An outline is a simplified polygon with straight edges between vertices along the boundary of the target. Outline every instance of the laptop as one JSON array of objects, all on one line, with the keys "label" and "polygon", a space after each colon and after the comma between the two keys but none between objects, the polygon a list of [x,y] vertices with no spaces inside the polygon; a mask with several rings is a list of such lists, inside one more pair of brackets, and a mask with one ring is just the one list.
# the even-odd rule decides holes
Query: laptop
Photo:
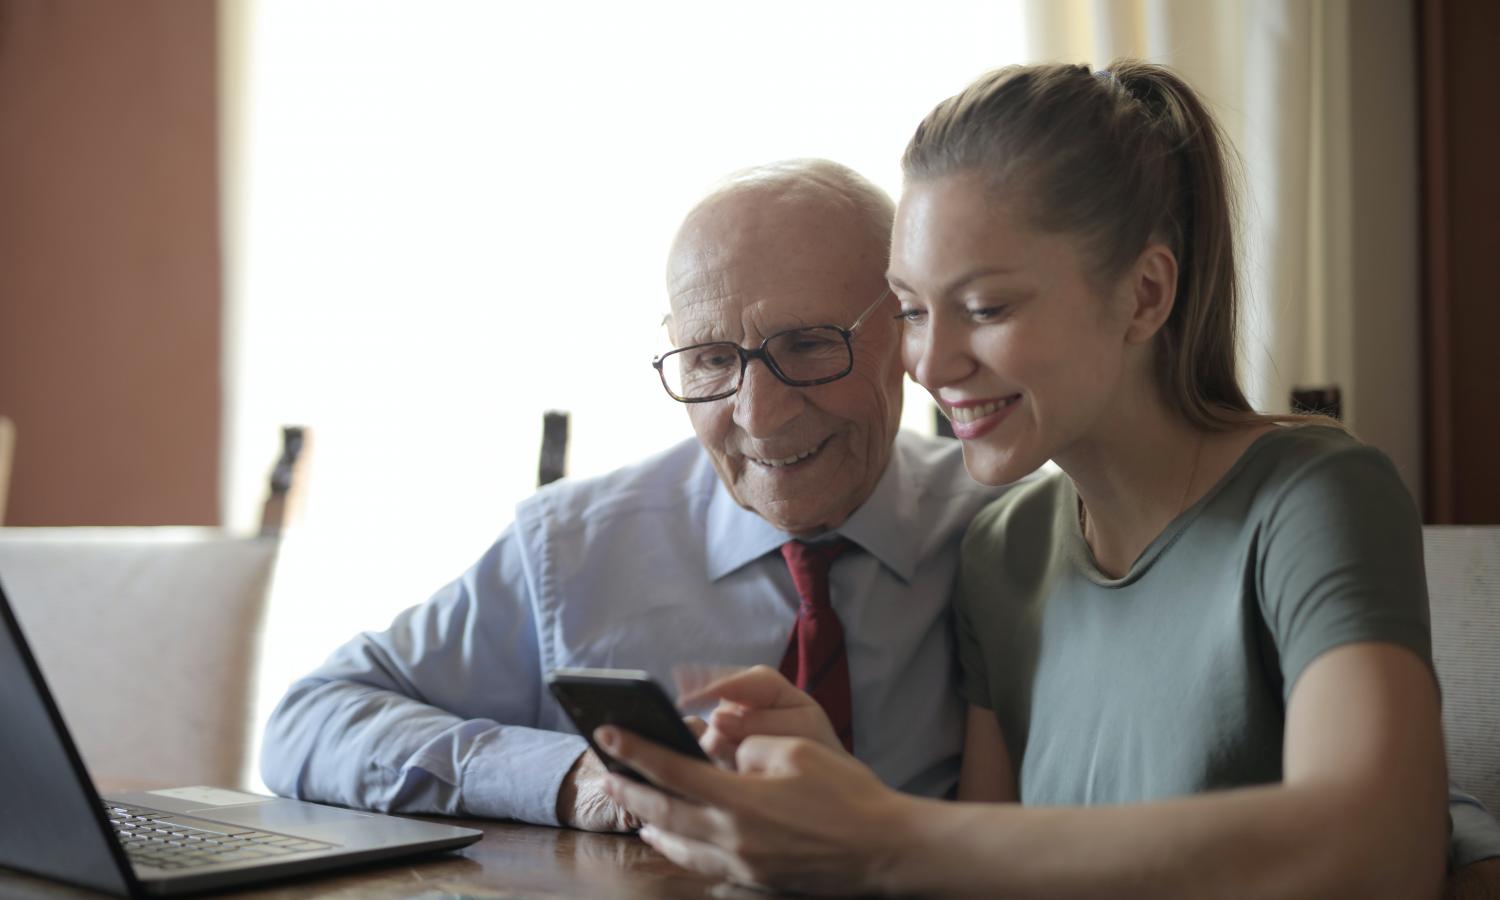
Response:
[{"label": "laptop", "polygon": [[172,895],[240,886],[356,864],[464,847],[482,838],[481,831],[210,787],[193,787],[101,796],[96,791],[0,586],[0,799],[0,866],[121,896]]}]

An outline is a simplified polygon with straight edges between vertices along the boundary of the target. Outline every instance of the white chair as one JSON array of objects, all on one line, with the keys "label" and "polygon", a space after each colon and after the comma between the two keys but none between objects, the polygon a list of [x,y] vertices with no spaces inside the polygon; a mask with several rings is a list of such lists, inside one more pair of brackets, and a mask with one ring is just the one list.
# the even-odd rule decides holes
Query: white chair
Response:
[{"label": "white chair", "polygon": [[0,525],[4,524],[10,478],[13,463],[15,442],[15,427],[13,422],[7,417],[0,415]]},{"label": "white chair", "polygon": [[198,784],[246,786],[258,638],[277,546],[275,539],[228,537],[218,530],[193,528],[0,529],[0,580],[82,755],[96,781],[119,788]]},{"label": "white chair", "polygon": [[1443,715],[1451,781],[1481,801],[1490,811],[1500,811],[1500,527],[1428,526],[1423,529],[1431,613],[1434,659],[1443,691]]}]

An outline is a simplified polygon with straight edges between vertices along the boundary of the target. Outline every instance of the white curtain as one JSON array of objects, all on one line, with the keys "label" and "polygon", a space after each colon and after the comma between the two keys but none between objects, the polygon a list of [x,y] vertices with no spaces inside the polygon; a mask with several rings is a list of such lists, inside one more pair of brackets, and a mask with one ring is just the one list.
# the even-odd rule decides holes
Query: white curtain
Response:
[{"label": "white curtain", "polygon": [[1103,66],[1117,56],[1134,56],[1173,66],[1206,96],[1238,151],[1242,165],[1241,269],[1246,302],[1241,376],[1256,408],[1284,412],[1295,386],[1339,386],[1347,420],[1358,434],[1393,457],[1414,494],[1420,490],[1419,334],[1414,12],[1398,0],[1037,0],[1028,0],[1028,57]]}]

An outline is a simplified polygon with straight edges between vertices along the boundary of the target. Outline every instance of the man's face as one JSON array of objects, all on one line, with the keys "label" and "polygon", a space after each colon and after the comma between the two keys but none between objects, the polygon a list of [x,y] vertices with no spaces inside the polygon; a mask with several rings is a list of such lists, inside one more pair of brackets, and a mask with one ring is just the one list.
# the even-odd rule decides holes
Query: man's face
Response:
[{"label": "man's face", "polygon": [[[901,414],[901,374],[894,302],[887,298],[852,335],[853,370],[837,382],[797,388],[779,381],[759,359],[750,361],[738,393],[725,399],[686,405],[695,431],[735,501],[791,534],[810,534],[839,525],[868,498],[886,467]],[[730,341],[754,349],[769,335],[804,326],[835,325],[847,328],[885,289],[886,245],[847,212],[838,212],[814,200],[796,200],[768,189],[730,194],[699,208],[682,228],[671,254],[668,277],[672,308],[671,334],[677,348],[709,341]]]}]

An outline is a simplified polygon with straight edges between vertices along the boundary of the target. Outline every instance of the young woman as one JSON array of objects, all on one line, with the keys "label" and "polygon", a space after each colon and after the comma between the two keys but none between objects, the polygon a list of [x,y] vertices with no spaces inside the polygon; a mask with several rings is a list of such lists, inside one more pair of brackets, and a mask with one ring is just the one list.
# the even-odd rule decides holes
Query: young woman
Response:
[{"label": "young woman", "polygon": [[[739,880],[815,892],[949,893],[1036,897],[1435,897],[1442,884],[1447,826],[1438,694],[1431,666],[1419,516],[1388,459],[1335,427],[1252,412],[1236,382],[1236,290],[1232,212],[1221,137],[1200,98],[1169,70],[1128,60],[1096,73],[1075,65],[1014,68],[992,73],[938,106],[917,129],[903,160],[907,184],[896,218],[889,282],[902,307],[905,365],[950,416],[972,476],[989,484],[1011,483],[1053,459],[1062,471],[1012,491],[979,516],[967,536],[957,609],[964,692],[971,705],[959,800],[949,804],[895,794],[836,746],[817,708],[770,672],[757,669],[715,689],[727,702],[715,739],[737,754],[738,773],[687,762],[611,728],[599,733],[605,747],[680,796],[618,781],[612,795],[649,825],[641,835],[677,862]],[[814,738],[748,737],[766,729]]]}]

